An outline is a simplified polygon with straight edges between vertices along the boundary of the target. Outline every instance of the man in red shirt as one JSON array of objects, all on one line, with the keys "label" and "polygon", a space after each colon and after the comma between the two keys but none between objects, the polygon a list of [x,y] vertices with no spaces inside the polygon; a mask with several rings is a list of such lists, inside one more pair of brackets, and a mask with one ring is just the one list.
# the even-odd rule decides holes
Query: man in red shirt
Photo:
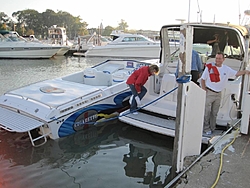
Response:
[{"label": "man in red shirt", "polygon": [[156,65],[151,65],[149,66],[145,66],[141,67],[132,73],[129,78],[128,78],[126,83],[128,84],[131,90],[132,94],[132,95],[129,102],[130,102],[130,112],[132,112],[134,114],[139,114],[136,112],[137,106],[141,106],[141,100],[145,95],[147,91],[147,90],[144,86],[144,85],[148,79],[149,76],[156,74],[158,74],[159,70],[159,67]]}]

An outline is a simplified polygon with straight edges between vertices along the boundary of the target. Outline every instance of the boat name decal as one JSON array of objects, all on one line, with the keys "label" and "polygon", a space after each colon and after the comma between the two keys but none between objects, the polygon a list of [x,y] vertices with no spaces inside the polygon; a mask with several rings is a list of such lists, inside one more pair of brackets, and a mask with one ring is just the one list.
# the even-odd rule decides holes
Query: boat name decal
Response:
[{"label": "boat name decal", "polygon": [[88,123],[90,124],[92,122],[97,122],[95,121],[99,118],[98,117],[97,111],[93,110],[88,110],[90,111],[87,111],[83,113],[79,116],[78,117],[75,121],[73,127],[75,131],[82,130],[83,128],[87,128],[88,127]]}]

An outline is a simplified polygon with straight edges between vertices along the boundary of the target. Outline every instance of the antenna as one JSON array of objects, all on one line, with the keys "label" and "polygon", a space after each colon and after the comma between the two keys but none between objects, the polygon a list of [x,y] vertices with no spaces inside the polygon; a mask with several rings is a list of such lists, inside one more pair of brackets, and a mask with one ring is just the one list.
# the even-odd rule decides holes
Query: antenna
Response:
[{"label": "antenna", "polygon": [[190,1],[192,0],[189,0],[189,4],[188,17],[188,24],[190,21]]},{"label": "antenna", "polygon": [[201,10],[200,17],[200,23],[202,23],[202,12]]},{"label": "antenna", "polygon": [[241,17],[240,8],[240,1],[238,0],[239,13],[239,26],[240,24]]},{"label": "antenna", "polygon": [[[201,18],[201,13],[199,12],[201,12],[200,9],[199,5],[199,1],[197,0],[198,9],[197,14],[197,23],[198,21],[199,13]],[[200,23],[201,21],[201,20],[200,18]]]}]

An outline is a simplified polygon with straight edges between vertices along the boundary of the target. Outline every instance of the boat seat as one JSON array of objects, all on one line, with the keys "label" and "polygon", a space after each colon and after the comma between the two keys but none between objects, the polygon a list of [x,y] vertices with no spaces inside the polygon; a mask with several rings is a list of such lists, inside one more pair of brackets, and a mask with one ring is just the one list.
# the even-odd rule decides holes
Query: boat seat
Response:
[{"label": "boat seat", "polygon": [[101,66],[96,67],[97,70],[100,71],[104,71],[102,72],[107,73],[111,74],[121,69],[124,69],[124,65],[122,64],[117,64],[111,63],[113,64],[109,63],[111,64],[105,64]]},{"label": "boat seat", "polygon": [[99,86],[110,86],[112,83],[112,76],[109,72],[99,71],[95,68],[89,68],[84,71],[84,83],[88,85]]},{"label": "boat seat", "polygon": [[98,71],[94,68],[88,68],[84,70],[84,76],[83,74],[84,79],[84,83],[88,85],[93,85],[95,81],[95,72],[96,72]]},{"label": "boat seat", "polygon": [[76,74],[72,74],[67,76],[62,77],[62,80],[73,82],[78,83],[83,83],[84,81],[84,76],[83,78],[84,74],[83,72],[80,72]]},{"label": "boat seat", "polygon": [[112,74],[112,85],[125,81],[129,77],[130,73],[130,71],[126,69],[122,69],[124,70],[119,70],[116,72]]}]

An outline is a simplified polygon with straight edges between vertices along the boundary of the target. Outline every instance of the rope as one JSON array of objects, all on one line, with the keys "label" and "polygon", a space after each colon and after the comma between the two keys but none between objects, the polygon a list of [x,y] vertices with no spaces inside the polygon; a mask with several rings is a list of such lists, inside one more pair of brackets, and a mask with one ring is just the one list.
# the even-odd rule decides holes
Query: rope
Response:
[{"label": "rope", "polygon": [[218,172],[217,177],[214,183],[211,187],[212,188],[214,188],[217,184],[219,180],[222,168],[223,160],[224,151],[231,145],[233,144],[236,139],[236,133],[238,132],[239,128],[238,128],[235,133],[234,135],[234,139],[228,144],[224,147],[221,153],[220,158],[220,166]]}]

